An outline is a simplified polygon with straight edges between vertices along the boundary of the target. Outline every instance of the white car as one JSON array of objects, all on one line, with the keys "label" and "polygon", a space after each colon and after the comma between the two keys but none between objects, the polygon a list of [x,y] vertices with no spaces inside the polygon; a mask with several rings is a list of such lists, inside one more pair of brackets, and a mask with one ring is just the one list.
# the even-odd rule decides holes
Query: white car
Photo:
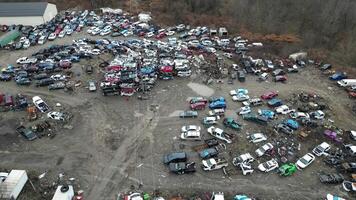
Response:
[{"label": "white car", "polygon": [[232,90],[229,92],[231,96],[236,96],[234,95],[242,94],[247,95],[248,94],[248,90],[243,88],[239,88],[239,89]]},{"label": "white car", "polygon": [[101,31],[100,34],[102,36],[109,35],[111,32],[111,30],[107,29],[105,29]]},{"label": "white car", "polygon": [[180,138],[183,140],[201,140],[201,136],[200,131],[188,131],[186,132],[182,132]]},{"label": "white car", "polygon": [[28,64],[27,61],[28,63],[28,58],[26,57],[20,57],[22,58],[17,59],[16,63],[19,64]]},{"label": "white car", "polygon": [[273,170],[278,168],[279,166],[278,162],[274,159],[272,159],[270,160],[265,162],[258,165],[258,169],[263,172],[269,172]]},{"label": "white car", "polygon": [[220,118],[220,116],[212,116],[208,117],[204,117],[203,120],[203,124],[206,125],[212,125],[217,123],[217,122]]},{"label": "white car", "polygon": [[319,156],[327,154],[327,153],[330,149],[330,145],[328,143],[324,142],[322,143],[313,149],[312,152],[315,154],[313,155]]},{"label": "white car", "polygon": [[101,51],[98,49],[93,49],[89,52],[93,55],[97,55],[101,54]]},{"label": "white car", "polygon": [[40,112],[44,112],[43,113],[48,111],[49,109],[48,105],[38,96],[34,96],[32,99],[33,103],[38,109]]},{"label": "white car", "polygon": [[242,173],[244,176],[250,174],[252,174],[254,170],[250,164],[246,163],[241,163],[239,166],[242,171]]},{"label": "white car", "polygon": [[309,153],[306,154],[295,163],[298,169],[301,170],[305,168],[311,164],[315,159],[315,156],[313,154]]},{"label": "white car", "polygon": [[29,48],[30,46],[30,42],[27,38],[24,42],[22,47],[25,49]]},{"label": "white car", "polygon": [[188,126],[184,126],[181,128],[181,132],[195,131],[199,132],[201,130],[200,126],[192,125],[186,125]]},{"label": "white car", "polygon": [[61,74],[55,74],[57,75],[52,75],[50,78],[55,81],[61,81],[66,80],[66,76]]},{"label": "white car", "polygon": [[21,37],[19,41],[20,43],[24,43],[27,39],[26,37]]},{"label": "white car", "polygon": [[249,100],[250,97],[248,95],[242,94],[239,94],[232,96],[232,100],[235,101],[240,101],[238,102]]},{"label": "white car", "polygon": [[48,38],[48,40],[55,40],[57,36],[55,33],[51,33]]},{"label": "white car", "polygon": [[17,59],[16,63],[19,64],[33,64],[37,62],[37,58],[32,58],[22,57],[18,59]]},{"label": "white car", "polygon": [[264,141],[268,140],[267,139],[267,136],[265,134],[261,133],[254,133],[250,135],[249,134],[248,138],[250,142],[254,143],[258,143]]},{"label": "white car", "polygon": [[212,41],[208,40],[204,40],[200,43],[202,43],[202,45],[207,46],[213,46],[213,45]]},{"label": "white car", "polygon": [[225,109],[212,109],[214,110],[210,110],[208,113],[209,116],[223,116],[225,113]]},{"label": "white car", "polygon": [[47,115],[48,118],[51,119],[55,120],[64,121],[65,119],[65,115],[63,113],[54,111],[53,112],[49,112]]},{"label": "white car", "polygon": [[316,110],[318,111],[313,112],[312,111],[309,115],[314,118],[319,120],[324,119],[325,115],[326,114],[322,111],[320,110]]},{"label": "white car", "polygon": [[177,76],[180,77],[187,77],[191,76],[191,70],[185,70],[183,71],[178,71]]},{"label": "white car", "polygon": [[356,140],[356,131],[352,130],[348,131],[349,135],[351,138],[351,139]]},{"label": "white car", "polygon": [[152,32],[150,32],[145,35],[145,36],[149,38],[153,37],[154,35],[154,33]]},{"label": "white car", "polygon": [[283,105],[281,106],[280,106],[276,108],[276,112],[279,114],[288,114],[292,112],[295,112],[295,109],[290,109],[287,105]]},{"label": "white car", "polygon": [[238,114],[243,115],[250,113],[251,113],[251,108],[248,106],[243,106],[245,107],[241,107],[238,111]]},{"label": "white car", "polygon": [[206,48],[207,52],[215,54],[213,53],[216,53],[216,49],[212,47],[208,47]]},{"label": "white car", "polygon": [[249,164],[253,162],[255,160],[250,153],[244,153],[246,154],[241,154],[240,156],[233,158],[233,161],[232,161],[235,167],[236,166],[243,164]]},{"label": "white car", "polygon": [[45,36],[41,36],[38,40],[38,44],[42,45],[43,44],[45,43],[46,39],[46,37]]},{"label": "white car", "polygon": [[217,128],[213,126],[212,126],[207,129],[207,132],[214,137],[223,141],[229,144],[232,143],[232,139],[231,135],[228,134],[223,130],[219,128]]},{"label": "white car", "polygon": [[346,181],[345,180],[342,184],[344,190],[348,192],[356,192],[356,182]]},{"label": "white car", "polygon": [[61,38],[62,38],[66,35],[66,31],[64,30],[63,30],[59,33],[58,37]]},{"label": "white car", "polygon": [[95,92],[97,90],[96,85],[94,81],[90,81],[88,82],[89,86],[89,91],[91,92]]},{"label": "white car", "polygon": [[267,143],[265,144],[259,148],[255,151],[256,155],[259,157],[263,156],[265,153],[273,149],[274,148],[272,144],[271,143]]},{"label": "white car", "polygon": [[294,119],[304,118],[309,119],[310,117],[308,113],[300,112],[292,112],[291,114],[290,112],[290,117]]},{"label": "white car", "polygon": [[66,35],[71,35],[73,32],[73,30],[71,29],[67,29],[66,31]]},{"label": "white car", "polygon": [[169,31],[165,33],[167,36],[171,36],[175,34],[175,31]]}]

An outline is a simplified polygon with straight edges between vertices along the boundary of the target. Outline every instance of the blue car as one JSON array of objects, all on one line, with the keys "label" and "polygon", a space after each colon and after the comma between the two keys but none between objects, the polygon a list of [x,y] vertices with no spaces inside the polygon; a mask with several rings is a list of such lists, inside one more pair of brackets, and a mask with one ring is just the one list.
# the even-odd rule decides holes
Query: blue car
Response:
[{"label": "blue car", "polygon": [[141,73],[146,75],[149,74],[154,73],[155,69],[154,71],[154,68],[150,67],[145,67],[141,68]]},{"label": "blue car", "polygon": [[210,103],[218,101],[225,102],[225,98],[223,97],[213,97],[209,98],[209,101]]},{"label": "blue car", "polygon": [[293,129],[296,130],[299,128],[299,123],[297,121],[290,119],[288,119],[283,122],[283,123]]},{"label": "blue car", "polygon": [[275,117],[275,112],[272,111],[267,109],[263,109],[258,111],[259,115],[260,115],[268,119],[274,119]]},{"label": "blue car", "polygon": [[226,106],[226,102],[224,101],[216,101],[209,104],[209,106],[210,109],[219,109],[224,108],[225,110]]},{"label": "blue car", "polygon": [[68,58],[71,62],[80,62],[80,57],[78,56],[73,56],[73,55]]},{"label": "blue car", "polygon": [[209,149],[205,149],[199,152],[199,154],[202,159],[206,159],[217,156],[218,155],[218,151],[214,148],[207,148]]},{"label": "blue car", "polygon": [[278,107],[282,105],[283,105],[283,104],[282,100],[275,98],[271,100],[270,100],[267,102],[268,106],[273,107]]},{"label": "blue car", "polygon": [[330,80],[337,81],[344,79],[348,78],[347,77],[347,74],[344,72],[337,72],[335,73],[329,77]]}]

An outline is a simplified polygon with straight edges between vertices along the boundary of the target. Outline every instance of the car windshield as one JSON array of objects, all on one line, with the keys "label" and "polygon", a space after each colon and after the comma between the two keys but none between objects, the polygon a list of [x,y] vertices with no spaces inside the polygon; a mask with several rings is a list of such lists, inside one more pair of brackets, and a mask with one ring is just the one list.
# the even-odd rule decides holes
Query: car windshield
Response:
[{"label": "car windshield", "polygon": [[304,159],[306,158],[301,158],[300,161],[301,162],[306,165],[309,163],[308,160]]},{"label": "car windshield", "polygon": [[265,169],[269,169],[270,167],[270,166],[267,162],[262,164]]}]

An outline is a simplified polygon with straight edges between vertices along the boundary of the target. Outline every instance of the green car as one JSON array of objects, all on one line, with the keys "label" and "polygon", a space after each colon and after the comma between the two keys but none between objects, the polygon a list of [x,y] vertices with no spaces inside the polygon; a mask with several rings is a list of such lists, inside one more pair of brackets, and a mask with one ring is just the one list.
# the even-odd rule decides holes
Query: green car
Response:
[{"label": "green car", "polygon": [[235,130],[239,130],[241,129],[241,125],[232,118],[228,117],[230,118],[225,118],[223,121],[223,123],[225,126]]},{"label": "green car", "polygon": [[292,163],[287,163],[289,164],[285,164],[281,166],[278,170],[280,175],[283,176],[290,176],[296,172],[297,170],[296,165]]},{"label": "green car", "polygon": [[243,115],[243,118],[244,120],[254,122],[261,125],[267,125],[268,121],[268,119],[264,117],[255,115],[256,114],[247,114]]}]

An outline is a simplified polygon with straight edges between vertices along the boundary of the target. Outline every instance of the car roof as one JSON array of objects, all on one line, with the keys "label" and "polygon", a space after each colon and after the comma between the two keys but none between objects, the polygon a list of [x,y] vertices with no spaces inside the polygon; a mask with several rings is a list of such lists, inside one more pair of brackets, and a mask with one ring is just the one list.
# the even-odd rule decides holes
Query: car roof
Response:
[{"label": "car roof", "polygon": [[196,137],[200,136],[200,132],[196,131],[188,131],[186,134],[189,136],[198,136]]}]

